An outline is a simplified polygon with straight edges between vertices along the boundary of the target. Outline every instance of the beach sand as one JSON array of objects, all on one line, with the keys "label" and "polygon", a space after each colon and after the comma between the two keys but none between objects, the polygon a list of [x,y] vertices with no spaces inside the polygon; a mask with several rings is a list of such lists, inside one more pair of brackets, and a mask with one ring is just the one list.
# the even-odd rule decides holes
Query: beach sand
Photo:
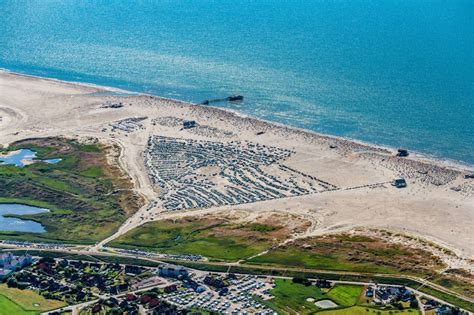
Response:
[{"label": "beach sand", "polygon": [[[194,212],[200,214],[221,211],[243,210],[251,213],[270,211],[287,212],[300,215],[314,222],[314,227],[307,231],[307,236],[354,229],[360,227],[393,230],[421,237],[453,250],[460,258],[452,266],[470,264],[469,259],[474,259],[474,180],[463,177],[472,170],[421,157],[397,158],[393,149],[373,146],[345,139],[323,135],[283,126],[247,117],[225,110],[145,95],[119,96],[99,96],[103,88],[0,72],[0,144],[6,146],[17,140],[33,137],[59,136],[72,137],[84,140],[97,138],[101,142],[114,142],[122,148],[120,163],[134,180],[135,189],[149,201],[156,200],[159,191],[151,184],[144,162],[143,155],[149,135],[155,135],[187,139],[218,141],[248,141],[287,149],[295,152],[284,164],[292,168],[336,185],[339,190],[224,207],[166,212],[157,205],[147,206],[125,223],[116,234],[101,244],[145,222],[171,216],[176,217]],[[147,117],[142,123],[142,127],[130,132],[112,130],[111,123],[133,117]],[[389,183],[400,174],[408,181],[408,187],[403,189],[394,188]],[[182,131],[180,121],[184,119],[196,120],[201,127]]]}]

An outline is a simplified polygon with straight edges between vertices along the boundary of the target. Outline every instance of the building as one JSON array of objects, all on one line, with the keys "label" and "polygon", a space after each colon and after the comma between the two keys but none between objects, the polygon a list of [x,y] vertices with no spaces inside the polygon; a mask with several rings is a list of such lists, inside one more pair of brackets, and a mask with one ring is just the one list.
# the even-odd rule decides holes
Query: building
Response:
[{"label": "building", "polygon": [[13,272],[18,270],[32,263],[32,257],[29,255],[16,256],[11,253],[5,253],[0,255],[0,279],[3,279],[9,276]]},{"label": "building", "polygon": [[177,291],[177,286],[174,284],[167,286],[163,289],[165,293],[168,293],[166,294]]},{"label": "building", "polygon": [[204,284],[211,286],[217,289],[220,289],[227,286],[227,285],[222,279],[208,275],[204,278]]},{"label": "building", "polygon": [[320,288],[331,288],[332,285],[330,281],[323,279],[318,279],[317,281],[316,279],[316,283],[315,285]]},{"label": "building", "polygon": [[167,264],[163,264],[158,267],[158,272],[159,276],[165,277],[176,278],[180,277],[187,278],[188,276],[188,270],[185,268],[181,266],[176,266]]},{"label": "building", "polygon": [[0,268],[0,280],[7,278],[13,271],[9,269],[6,269]]}]

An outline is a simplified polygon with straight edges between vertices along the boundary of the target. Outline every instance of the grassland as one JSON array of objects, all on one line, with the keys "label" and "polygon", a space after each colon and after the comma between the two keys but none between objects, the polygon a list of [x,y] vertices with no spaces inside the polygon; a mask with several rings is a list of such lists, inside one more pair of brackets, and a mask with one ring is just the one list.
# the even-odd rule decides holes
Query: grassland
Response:
[{"label": "grassland", "polygon": [[82,144],[72,140],[57,138],[26,139],[10,146],[8,150],[14,150],[26,148],[36,151],[39,159],[47,159],[58,158],[63,159],[57,164],[35,163],[21,168],[9,165],[0,165],[0,203],[19,203],[48,208],[51,212],[20,217],[40,222],[46,228],[46,233],[28,233],[0,232],[0,239],[10,239],[88,243],[92,243],[102,239],[113,233],[125,219],[137,210],[142,203],[141,198],[131,190],[132,186],[130,179],[124,175],[122,171],[116,164],[112,165],[109,161],[117,156],[117,148],[98,144]]},{"label": "grassland", "polygon": [[428,252],[385,242],[379,239],[341,234],[342,235],[330,235],[298,240],[277,248],[264,255],[249,259],[246,263],[273,266],[289,266],[293,267],[342,271],[401,274],[422,275],[435,275],[437,271],[445,266],[439,259]]},{"label": "grassland", "polygon": [[36,314],[61,307],[65,305],[64,302],[53,300],[48,300],[34,292],[30,290],[21,290],[14,288],[9,288],[4,284],[0,286],[0,314],[10,315],[23,314]]},{"label": "grassland", "polygon": [[[284,225],[272,224],[268,222],[256,222],[245,224],[238,224],[222,217],[216,217],[197,218],[187,217],[177,220],[163,220],[145,224],[129,232],[110,243],[110,246],[132,249],[138,248],[146,250],[177,254],[195,254],[204,256],[214,260],[232,261],[243,260],[250,264],[311,269],[373,273],[400,274],[407,274],[419,276],[435,276],[437,271],[445,267],[439,259],[426,251],[389,243],[380,239],[358,236],[352,236],[344,234],[301,239],[277,247],[273,246],[290,237],[290,233]],[[271,249],[268,253],[250,259],[252,255]]]},{"label": "grassland", "polygon": [[266,223],[258,223],[238,224],[226,219],[209,217],[203,218],[188,217],[178,220],[164,220],[148,223],[127,233],[109,244],[114,247],[135,248],[173,254],[193,254],[202,255],[212,260],[235,261],[249,257],[270,248],[279,240],[288,236],[284,228],[277,225]]},{"label": "grassland", "polygon": [[474,296],[474,276],[473,274],[461,269],[450,269],[441,275],[437,275],[432,278],[431,281],[449,289],[464,295],[467,296]]}]

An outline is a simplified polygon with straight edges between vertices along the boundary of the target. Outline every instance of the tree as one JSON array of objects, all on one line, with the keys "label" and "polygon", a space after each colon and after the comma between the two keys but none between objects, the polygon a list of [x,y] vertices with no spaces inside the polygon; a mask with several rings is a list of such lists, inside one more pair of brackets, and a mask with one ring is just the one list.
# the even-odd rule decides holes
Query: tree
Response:
[{"label": "tree", "polygon": [[8,287],[11,287],[16,288],[18,284],[17,280],[14,278],[12,277],[8,279],[7,283]]},{"label": "tree", "polygon": [[418,301],[416,299],[412,299],[410,302],[410,308],[418,308],[419,306]]}]

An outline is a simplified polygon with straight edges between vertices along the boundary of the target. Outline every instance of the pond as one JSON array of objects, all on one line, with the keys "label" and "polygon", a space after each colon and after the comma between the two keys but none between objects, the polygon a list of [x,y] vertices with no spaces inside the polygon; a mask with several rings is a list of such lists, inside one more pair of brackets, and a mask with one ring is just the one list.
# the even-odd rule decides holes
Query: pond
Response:
[{"label": "pond", "polygon": [[41,233],[46,232],[44,228],[40,223],[30,220],[25,220],[17,218],[5,217],[3,215],[22,215],[44,213],[50,210],[46,209],[30,206],[19,204],[0,204],[0,231],[30,232],[33,233]]},{"label": "pond", "polygon": [[8,152],[5,154],[0,154],[0,165],[14,165],[17,167],[23,167],[30,164],[34,163],[38,161],[44,162],[50,164],[54,164],[59,163],[62,159],[56,159],[38,160],[36,157],[36,152],[28,149],[20,149],[20,150]]},{"label": "pond", "polygon": [[325,309],[338,307],[338,305],[331,300],[320,300],[315,303],[316,306],[322,309]]}]

